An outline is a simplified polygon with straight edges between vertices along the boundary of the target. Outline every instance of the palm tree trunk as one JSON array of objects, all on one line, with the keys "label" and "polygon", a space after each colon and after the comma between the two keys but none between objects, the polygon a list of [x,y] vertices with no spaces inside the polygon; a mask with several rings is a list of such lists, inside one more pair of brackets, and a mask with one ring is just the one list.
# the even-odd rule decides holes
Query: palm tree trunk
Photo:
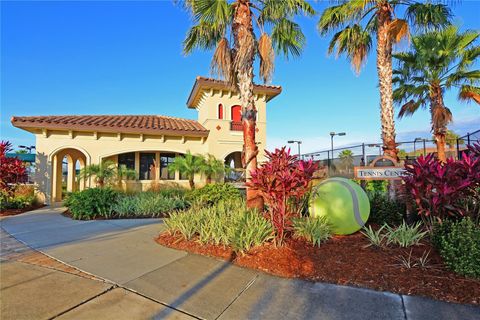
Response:
[{"label": "palm tree trunk", "polygon": [[440,129],[434,134],[435,137],[437,149],[437,155],[438,159],[442,162],[446,162],[445,143],[446,142],[444,133],[441,132],[444,130]]},{"label": "palm tree trunk", "polygon": [[384,154],[398,160],[395,138],[396,138],[394,116],[392,85],[392,42],[389,35],[388,27],[392,19],[391,8],[387,0],[379,7],[377,15],[378,28],[377,33],[377,71],[379,80],[381,119],[382,137]]},{"label": "palm tree trunk", "polygon": [[206,180],[206,184],[211,184],[212,180],[212,176],[211,175],[207,175]]},{"label": "palm tree trunk", "polygon": [[442,162],[446,162],[446,155],[445,151],[447,128],[447,124],[450,120],[451,116],[445,107],[443,99],[443,95],[442,90],[440,86],[436,84],[432,84],[430,92],[430,111],[431,115],[432,131],[434,135],[436,141],[437,155],[438,159]]},{"label": "palm tree trunk", "polygon": [[[242,118],[244,143],[243,158],[247,181],[250,177],[250,173],[257,168],[257,158],[258,150],[255,139],[256,127],[256,119],[257,111],[255,107],[253,88],[253,66],[255,51],[255,42],[253,34],[252,15],[250,9],[248,0],[237,0],[234,15],[232,28],[234,40],[234,70],[237,81],[236,84],[239,91],[242,108]],[[263,209],[263,199],[257,190],[247,189],[247,207],[254,208]]]},{"label": "palm tree trunk", "polygon": [[195,178],[191,177],[189,179],[189,185],[192,190],[196,188],[195,187],[194,179]]}]

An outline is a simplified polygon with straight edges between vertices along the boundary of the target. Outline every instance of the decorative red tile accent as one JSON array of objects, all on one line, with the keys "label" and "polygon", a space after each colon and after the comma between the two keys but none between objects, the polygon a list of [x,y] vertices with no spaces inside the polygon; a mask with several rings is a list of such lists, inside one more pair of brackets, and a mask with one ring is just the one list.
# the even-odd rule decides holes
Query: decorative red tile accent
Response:
[{"label": "decorative red tile accent", "polygon": [[219,130],[221,130],[221,126],[219,125],[217,125],[216,129]]}]

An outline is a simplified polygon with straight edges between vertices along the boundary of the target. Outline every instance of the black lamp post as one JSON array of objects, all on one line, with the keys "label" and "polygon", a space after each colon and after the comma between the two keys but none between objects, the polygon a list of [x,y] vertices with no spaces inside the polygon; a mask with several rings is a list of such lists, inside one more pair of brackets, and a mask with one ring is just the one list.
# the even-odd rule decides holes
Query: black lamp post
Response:
[{"label": "black lamp post", "polygon": [[334,136],[344,136],[347,134],[344,132],[337,133],[335,132],[330,132],[331,140],[331,149],[332,161],[333,159],[333,153],[334,149],[333,142]]},{"label": "black lamp post", "polygon": [[298,157],[300,160],[301,156],[300,146],[302,142],[303,141],[295,140],[290,140],[286,142],[290,144],[295,143],[297,143],[298,147]]}]

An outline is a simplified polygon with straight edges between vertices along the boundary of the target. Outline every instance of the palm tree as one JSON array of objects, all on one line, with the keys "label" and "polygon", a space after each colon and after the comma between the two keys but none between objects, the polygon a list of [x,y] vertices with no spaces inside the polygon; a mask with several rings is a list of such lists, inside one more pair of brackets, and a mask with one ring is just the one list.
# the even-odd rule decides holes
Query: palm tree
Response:
[{"label": "palm tree", "polygon": [[204,167],[204,160],[201,156],[193,155],[189,151],[184,155],[175,157],[174,161],[168,165],[168,172],[174,172],[179,171],[181,175],[185,175],[188,179],[189,183],[191,189],[195,189],[194,176],[198,173],[202,172],[202,168]]},{"label": "palm tree", "polygon": [[[376,36],[377,72],[379,81],[382,136],[384,154],[397,159],[397,152],[395,137],[394,111],[392,93],[392,52],[394,44],[409,36],[409,26],[424,29],[436,29],[448,25],[451,16],[449,8],[442,4],[422,3],[418,1],[404,0],[343,0],[337,5],[327,8],[322,14],[318,23],[317,28],[322,35],[339,30],[333,37],[330,43],[328,51],[331,55],[335,50],[337,55],[346,54],[357,74],[359,73],[373,44],[372,36]],[[401,6],[405,7],[405,19],[396,18],[396,11]]]},{"label": "palm tree", "polygon": [[88,165],[81,169],[78,176],[77,180],[84,179],[88,179],[94,176],[94,180],[97,187],[103,188],[107,184],[109,184],[113,182],[117,176],[117,168],[115,163],[111,161],[105,161],[99,164],[94,164]]},{"label": "palm tree", "polygon": [[[445,142],[448,147],[449,147],[451,153],[456,146],[457,142],[457,140],[459,145],[463,145],[465,142],[458,134],[451,130],[447,130],[445,137]],[[432,139],[434,142],[435,144],[436,142],[435,135],[434,137],[433,135]]]},{"label": "palm tree", "polygon": [[474,44],[480,33],[474,31],[459,32],[457,27],[451,26],[442,31],[429,32],[413,38],[413,47],[411,51],[394,55],[400,64],[394,72],[395,76],[394,81],[396,88],[394,92],[394,100],[401,106],[399,117],[415,113],[420,107],[425,108],[429,107],[431,116],[431,129],[436,141],[438,158],[442,161],[446,161],[445,148],[447,131],[447,126],[452,120],[451,110],[444,104],[444,92],[455,87],[459,90],[458,99],[466,101],[474,101],[480,105],[480,71],[471,69],[480,54],[480,46]]},{"label": "palm tree", "polygon": [[353,166],[354,164],[353,152],[350,150],[347,149],[342,151],[339,154],[339,158],[342,165],[348,173]]},{"label": "palm tree", "polygon": [[[244,145],[243,150],[243,160],[248,179],[251,172],[257,168],[257,158],[258,150],[255,139],[255,132],[257,112],[253,95],[254,62],[257,57],[260,61],[259,76],[265,83],[271,79],[273,73],[275,52],[288,56],[299,56],[305,42],[305,38],[298,24],[292,20],[298,14],[314,15],[314,9],[304,0],[277,1],[273,0],[186,0],[185,5],[193,14],[194,25],[188,32],[183,44],[186,55],[197,48],[206,50],[215,49],[212,61],[211,68],[213,73],[226,80],[238,90],[242,107],[242,117]],[[252,207],[263,208],[263,200],[258,191],[248,188],[247,193],[247,206]]]},{"label": "palm tree", "polygon": [[229,168],[226,167],[224,162],[216,158],[212,155],[211,154],[207,154],[204,160],[203,165],[201,169],[201,171],[206,177],[206,183],[209,184],[212,182],[212,177],[220,175],[226,172]]}]

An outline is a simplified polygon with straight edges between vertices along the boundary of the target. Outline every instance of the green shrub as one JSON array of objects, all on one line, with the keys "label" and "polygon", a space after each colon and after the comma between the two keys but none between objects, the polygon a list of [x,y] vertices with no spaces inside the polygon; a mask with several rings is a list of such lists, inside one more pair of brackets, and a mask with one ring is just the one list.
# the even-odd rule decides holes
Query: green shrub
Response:
[{"label": "green shrub", "polygon": [[366,192],[371,193],[375,193],[386,194],[388,191],[388,181],[384,180],[371,180],[365,182],[365,188]]},{"label": "green shrub", "polygon": [[397,225],[401,223],[406,210],[405,204],[400,201],[396,200],[392,200],[389,198],[387,193],[377,192],[368,192],[370,203],[370,211],[369,222],[374,223],[380,225],[386,224],[393,225]]},{"label": "green shrub", "polygon": [[206,207],[196,204],[186,211],[172,213],[169,218],[164,220],[168,232],[172,234],[180,234],[184,239],[190,240],[197,236],[199,242],[220,245],[230,246],[237,252],[244,252],[273,238],[273,228],[270,222],[255,210],[247,209],[244,201],[240,199],[233,199],[235,200],[222,201],[214,205]]},{"label": "green shrub", "polygon": [[315,246],[315,245],[320,246],[321,243],[327,240],[331,237],[332,233],[331,227],[325,217],[313,217],[309,216],[307,217],[295,218],[291,221],[293,222],[294,237],[300,238],[304,238]]},{"label": "green shrub", "polygon": [[410,226],[403,220],[402,224],[395,228],[386,225],[386,236],[388,244],[392,243],[400,246],[401,247],[408,247],[414,245],[419,245],[421,240],[428,234],[428,231],[422,231],[422,224],[419,222],[415,224]]},{"label": "green shrub", "polygon": [[128,217],[162,217],[176,210],[182,210],[188,208],[188,203],[184,198],[180,196],[177,190],[173,191],[165,191],[169,189],[164,189],[160,192],[143,192],[131,195],[126,195],[120,198],[113,209],[121,218]]},{"label": "green shrub", "polygon": [[385,228],[387,225],[385,224],[377,230],[373,230],[371,226],[365,227],[363,227],[363,231],[361,231],[362,234],[366,237],[367,237],[370,242],[371,243],[365,247],[371,246],[380,247],[384,246],[384,241],[386,236],[384,232],[383,232]]},{"label": "green shrub", "polygon": [[29,185],[17,185],[13,193],[9,193],[4,191],[0,191],[0,210],[11,209],[22,209],[31,206],[36,203],[36,198],[34,192],[34,188]]},{"label": "green shrub", "polygon": [[435,226],[433,230],[433,244],[437,247],[447,266],[455,272],[468,277],[480,278],[480,226],[476,225],[471,219],[466,218],[456,222],[445,221],[440,225]]},{"label": "green shrub", "polygon": [[192,190],[188,193],[187,198],[189,201],[198,203],[202,205],[214,205],[222,201],[236,200],[241,198],[241,193],[236,187],[231,184],[225,183],[220,183],[218,184],[209,184],[201,188]]},{"label": "green shrub", "polygon": [[187,211],[181,211],[179,212],[174,212],[170,214],[169,218],[164,219],[164,223],[168,232],[172,234],[178,233],[187,240],[191,240],[196,234],[199,229],[198,221],[203,215],[194,213]]},{"label": "green shrub", "polygon": [[110,218],[113,214],[113,209],[118,201],[119,199],[119,193],[110,188],[90,188],[82,191],[71,193],[65,201],[64,204],[70,211],[74,219],[85,220],[93,219],[99,216],[106,218]]}]

